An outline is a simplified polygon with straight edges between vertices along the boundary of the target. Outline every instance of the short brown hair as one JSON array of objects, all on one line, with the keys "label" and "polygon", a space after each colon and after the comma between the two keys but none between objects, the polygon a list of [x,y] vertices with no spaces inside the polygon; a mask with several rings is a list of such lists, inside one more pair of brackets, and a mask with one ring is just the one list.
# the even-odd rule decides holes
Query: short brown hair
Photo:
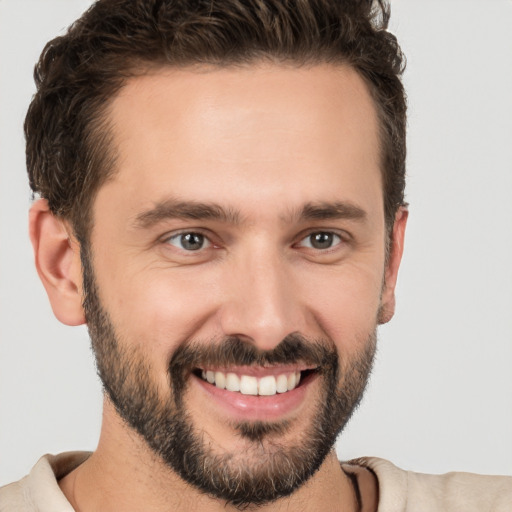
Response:
[{"label": "short brown hair", "polygon": [[106,111],[109,103],[128,78],[154,67],[206,64],[224,66],[247,64],[263,60],[301,65],[320,63],[349,64],[363,77],[375,102],[380,124],[381,160],[386,224],[391,227],[398,207],[404,203],[405,163],[406,101],[400,77],[404,67],[404,59],[395,37],[388,32],[389,4],[384,0],[99,0],[70,27],[65,35],[54,39],[45,46],[34,73],[37,91],[29,107],[25,122],[28,173],[32,190],[48,201],[51,212],[70,220],[78,239],[84,242],[91,226],[91,205],[98,189],[114,171],[115,161]]}]

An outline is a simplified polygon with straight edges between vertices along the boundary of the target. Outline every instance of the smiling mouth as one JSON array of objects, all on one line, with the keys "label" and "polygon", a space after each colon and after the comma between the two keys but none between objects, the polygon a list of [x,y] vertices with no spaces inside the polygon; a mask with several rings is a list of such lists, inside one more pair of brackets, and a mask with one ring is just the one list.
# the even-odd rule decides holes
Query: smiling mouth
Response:
[{"label": "smiling mouth", "polygon": [[316,373],[318,369],[308,369],[300,371],[284,371],[275,375],[265,375],[261,377],[234,372],[202,369],[198,368],[193,373],[204,381],[220,389],[245,395],[262,396],[272,396],[278,394],[283,394],[295,389],[308,378],[311,374]]}]

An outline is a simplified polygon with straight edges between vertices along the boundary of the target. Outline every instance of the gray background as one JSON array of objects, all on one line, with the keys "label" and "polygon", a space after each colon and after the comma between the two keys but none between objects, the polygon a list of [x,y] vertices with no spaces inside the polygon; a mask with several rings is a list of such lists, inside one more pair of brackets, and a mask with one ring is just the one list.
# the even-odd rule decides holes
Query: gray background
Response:
[{"label": "gray background", "polygon": [[[402,467],[427,472],[443,472],[455,469],[487,473],[512,473],[512,2],[508,0],[392,0],[392,30],[397,34],[409,59],[405,80],[410,100],[408,174],[408,199],[411,205],[407,244],[399,281],[397,314],[391,324],[381,329],[377,364],[364,403],[337,444],[341,459],[370,454],[390,459]],[[68,328],[56,322],[33,266],[27,231],[27,213],[31,198],[25,173],[22,122],[33,89],[32,68],[45,42],[58,34],[91,3],[86,0],[0,0],[0,484],[22,477],[42,453],[79,449],[94,449],[100,426],[101,392],[89,349],[86,328]]]}]

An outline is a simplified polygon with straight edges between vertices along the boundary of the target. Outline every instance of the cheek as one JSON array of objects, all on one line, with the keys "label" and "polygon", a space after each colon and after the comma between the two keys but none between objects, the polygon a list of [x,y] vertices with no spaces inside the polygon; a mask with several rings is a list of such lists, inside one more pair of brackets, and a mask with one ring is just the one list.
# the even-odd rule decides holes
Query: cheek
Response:
[{"label": "cheek", "polygon": [[126,345],[143,345],[144,353],[158,366],[167,365],[170,358],[178,346],[190,337],[195,336],[200,325],[204,323],[211,313],[212,308],[210,294],[201,289],[201,285],[192,273],[174,272],[170,269],[162,268],[129,269],[125,267],[125,271],[121,273],[116,271],[102,272],[98,270],[97,275],[101,290],[101,301],[109,313],[119,338]]},{"label": "cheek", "polygon": [[322,329],[335,343],[341,354],[355,352],[363,348],[376,326],[382,287],[382,275],[375,271],[375,267],[369,267],[350,265],[335,273],[328,279],[324,279],[321,289],[315,296],[309,299],[316,321]]}]

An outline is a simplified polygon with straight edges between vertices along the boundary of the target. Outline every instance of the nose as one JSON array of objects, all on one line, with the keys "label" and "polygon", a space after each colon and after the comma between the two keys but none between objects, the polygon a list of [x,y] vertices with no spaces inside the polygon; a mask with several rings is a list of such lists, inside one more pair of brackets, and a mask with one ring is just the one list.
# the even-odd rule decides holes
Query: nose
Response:
[{"label": "nose", "polygon": [[237,259],[236,263],[231,267],[225,299],[220,309],[220,320],[223,334],[227,336],[235,336],[252,344],[261,350],[272,350],[289,334],[303,332],[305,325],[305,309],[303,305],[286,258],[278,253],[263,250],[260,246],[259,250],[251,251],[243,257]]}]

